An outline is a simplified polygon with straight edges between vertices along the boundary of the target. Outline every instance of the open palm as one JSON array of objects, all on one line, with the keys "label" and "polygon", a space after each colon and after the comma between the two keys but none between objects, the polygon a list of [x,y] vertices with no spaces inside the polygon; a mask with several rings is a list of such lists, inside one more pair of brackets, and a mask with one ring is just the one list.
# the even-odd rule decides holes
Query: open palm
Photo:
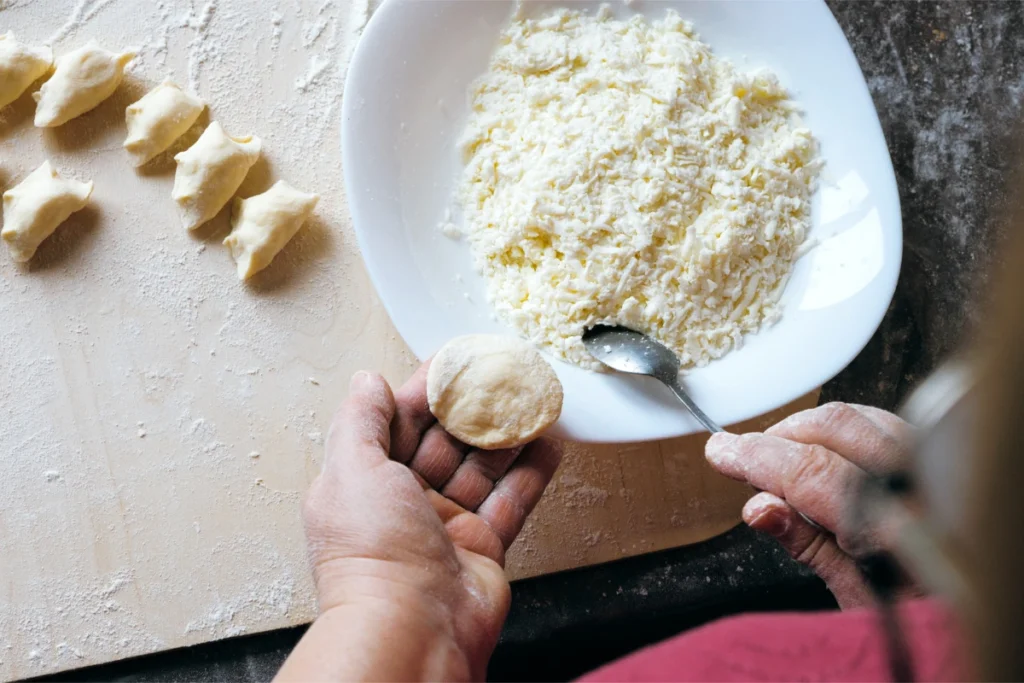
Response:
[{"label": "open palm", "polygon": [[509,607],[509,587],[502,568],[506,552],[558,466],[562,452],[555,441],[541,439],[519,449],[477,452],[451,437],[433,418],[426,403],[426,364],[395,394],[381,377],[360,372],[353,378],[349,397],[336,416],[329,432],[323,474],[312,484],[303,512],[321,611],[355,600],[397,605],[401,610],[421,610],[424,619],[437,620],[437,629],[451,629],[451,638],[467,658],[467,676],[482,677],[481,662],[487,662]]}]

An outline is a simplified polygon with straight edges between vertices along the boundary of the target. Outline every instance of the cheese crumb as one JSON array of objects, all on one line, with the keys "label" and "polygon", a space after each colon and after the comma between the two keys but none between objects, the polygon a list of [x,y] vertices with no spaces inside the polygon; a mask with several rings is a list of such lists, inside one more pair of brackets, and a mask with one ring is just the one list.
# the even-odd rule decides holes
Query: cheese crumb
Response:
[{"label": "cheese crumb", "polygon": [[516,18],[504,31],[488,72],[472,87],[470,116],[460,142],[465,168],[457,194],[476,267],[486,279],[488,297],[500,318],[534,344],[584,368],[602,368],[581,344],[582,331],[597,323],[621,324],[652,335],[677,352],[683,367],[703,365],[739,346],[743,336],[779,319],[778,301],[809,228],[810,199],[819,165],[812,133],[800,124],[785,91],[771,72],[740,73],[729,62],[715,57],[676,12],[650,24],[640,15],[621,22],[604,10],[595,16],[561,9],[538,19]]},{"label": "cheese crumb", "polygon": [[442,233],[442,234],[451,239],[459,239],[461,236],[461,232],[458,227],[453,221],[450,208],[446,208],[441,221],[439,224],[439,229]]}]

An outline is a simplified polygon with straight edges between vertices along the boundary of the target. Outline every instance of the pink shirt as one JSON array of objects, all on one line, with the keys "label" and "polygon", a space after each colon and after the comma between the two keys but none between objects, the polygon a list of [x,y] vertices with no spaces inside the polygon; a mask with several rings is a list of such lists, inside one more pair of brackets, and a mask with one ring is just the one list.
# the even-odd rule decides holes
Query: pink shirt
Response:
[{"label": "pink shirt", "polygon": [[[879,615],[872,608],[841,612],[761,614],[741,616],[722,620],[646,648],[587,675],[583,681],[873,681],[892,680]],[[948,611],[934,600],[912,600],[900,606],[900,622],[911,651],[913,674],[916,680],[938,681],[957,680],[964,676],[963,659],[953,621]]]}]

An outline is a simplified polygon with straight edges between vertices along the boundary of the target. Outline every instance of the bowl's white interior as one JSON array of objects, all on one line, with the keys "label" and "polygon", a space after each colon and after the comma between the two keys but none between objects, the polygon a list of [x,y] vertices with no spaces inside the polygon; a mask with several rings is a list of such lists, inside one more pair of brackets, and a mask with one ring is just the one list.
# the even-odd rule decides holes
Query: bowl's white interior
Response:
[{"label": "bowl's white interior", "polygon": [[[692,22],[703,40],[744,70],[766,65],[777,74],[804,111],[827,165],[814,203],[812,237],[818,244],[796,267],[783,299],[786,313],[779,324],[747,338],[743,348],[708,366],[685,375],[694,398],[712,418],[726,425],[761,414],[791,401],[831,378],[861,350],[880,323],[890,301],[898,275],[902,241],[898,195],[887,149],[865,82],[845,38],[823,2],[719,2],[684,0],[649,2],[639,0],[627,6],[615,2],[611,8],[622,17],[638,11],[654,19],[670,7]],[[473,272],[468,244],[441,236],[437,226],[448,208],[460,219],[450,197],[461,167],[454,144],[466,118],[468,85],[485,70],[499,31],[514,7],[513,0],[387,0],[373,16],[353,56],[346,86],[343,121],[343,156],[349,204],[363,257],[378,291],[397,328],[416,355],[424,359],[455,334],[509,331],[492,319],[481,279]],[[696,431],[700,428],[670,394],[653,380],[594,373],[553,361],[566,390],[563,415],[556,429],[561,436],[586,441],[627,441],[669,437]],[[531,2],[530,12],[540,12],[563,3]],[[595,12],[598,2],[571,2],[572,7]]]}]

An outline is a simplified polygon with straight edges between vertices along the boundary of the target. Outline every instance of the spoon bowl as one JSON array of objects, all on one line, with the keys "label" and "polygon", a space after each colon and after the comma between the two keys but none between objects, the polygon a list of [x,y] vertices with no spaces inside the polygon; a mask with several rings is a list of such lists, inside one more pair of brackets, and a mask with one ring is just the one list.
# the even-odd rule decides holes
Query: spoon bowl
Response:
[{"label": "spoon bowl", "polygon": [[649,336],[622,326],[600,324],[585,330],[582,340],[589,352],[599,361],[608,367],[623,373],[654,377],[670,388],[677,397],[705,429],[712,433],[723,431],[721,427],[707,416],[694,402],[679,380],[680,363],[677,356],[669,349]]}]

